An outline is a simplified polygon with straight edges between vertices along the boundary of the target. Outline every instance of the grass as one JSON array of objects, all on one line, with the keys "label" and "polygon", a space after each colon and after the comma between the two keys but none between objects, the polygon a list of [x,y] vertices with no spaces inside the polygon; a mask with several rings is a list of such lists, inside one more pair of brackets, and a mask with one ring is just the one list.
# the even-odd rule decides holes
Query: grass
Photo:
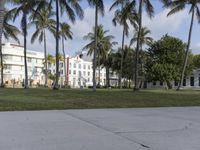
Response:
[{"label": "grass", "polygon": [[134,93],[130,90],[99,90],[95,93],[90,90],[64,90],[54,91],[50,89],[26,89],[28,90],[20,89],[0,89],[0,111],[5,111],[28,110],[43,110],[66,109],[80,109],[103,108],[126,108],[149,107],[162,107],[185,106],[200,106],[200,91],[185,90],[179,92],[175,91],[155,90],[143,90],[137,93]]}]

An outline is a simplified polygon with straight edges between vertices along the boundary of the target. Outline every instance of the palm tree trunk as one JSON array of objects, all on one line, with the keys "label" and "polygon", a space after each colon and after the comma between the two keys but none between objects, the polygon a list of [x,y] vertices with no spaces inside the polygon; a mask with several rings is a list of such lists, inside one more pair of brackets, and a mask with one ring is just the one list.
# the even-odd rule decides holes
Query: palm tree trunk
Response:
[{"label": "palm tree trunk", "polygon": [[23,12],[23,17],[24,25],[23,29],[24,37],[24,60],[25,74],[25,79],[24,88],[27,89],[28,87],[28,75],[27,60],[27,38],[26,40],[27,36],[27,13],[25,12]]},{"label": "palm tree trunk", "polygon": [[139,9],[139,13],[138,11],[139,17],[139,27],[137,41],[136,53],[135,58],[135,71],[134,75],[135,73],[134,79],[135,83],[134,90],[135,91],[139,90],[138,83],[138,60],[139,56],[140,44],[141,28],[142,28],[142,8],[143,0],[140,0]]},{"label": "palm tree trunk", "polygon": [[56,89],[58,89],[58,85],[59,75],[59,4],[58,0],[56,0],[56,75],[55,82],[53,87],[54,91]]},{"label": "palm tree trunk", "polygon": [[109,72],[109,68],[110,67],[106,66],[106,84],[107,88],[110,87],[110,81]]},{"label": "palm tree trunk", "polygon": [[143,63],[142,56],[142,47],[143,47],[141,42],[140,44],[140,48],[139,52],[138,61],[140,62],[139,66],[140,68],[140,72],[139,76],[142,77],[142,79],[141,77],[139,82],[138,80],[139,85],[138,86],[140,90],[142,87],[143,81],[143,68],[142,61]]},{"label": "palm tree trunk", "polygon": [[0,87],[4,87],[4,83],[3,74],[3,68],[4,70],[3,65],[3,60],[2,47],[2,39],[0,34],[0,55],[1,63],[0,61],[1,65],[1,83]]},{"label": "palm tree trunk", "polygon": [[62,36],[62,48],[63,52],[64,64],[64,68],[65,78],[65,84],[67,84],[69,83],[66,83],[67,81],[67,77],[66,64],[66,59],[65,55],[66,57],[65,51],[64,42],[64,38]]},{"label": "palm tree trunk", "polygon": [[121,90],[122,88],[122,81],[123,67],[123,63],[124,53],[124,49],[125,35],[125,27],[123,27],[123,31],[122,40],[122,46],[121,57],[120,68],[119,81],[119,86]]},{"label": "palm tree trunk", "polygon": [[48,73],[47,60],[47,54],[46,41],[46,33],[44,28],[44,50],[45,64],[45,84],[46,88],[48,85],[47,81],[48,83]]},{"label": "palm tree trunk", "polygon": [[96,89],[96,57],[97,49],[98,39],[97,35],[98,23],[98,4],[96,4],[95,13],[95,46],[94,50],[93,65],[93,90],[95,93]]},{"label": "palm tree trunk", "polygon": [[100,72],[101,74],[100,65],[100,52],[98,55],[98,67],[99,65],[98,74],[99,74],[98,81],[98,85],[100,88]]},{"label": "palm tree trunk", "polygon": [[2,88],[4,84],[3,75],[3,61],[2,46],[2,38],[3,26],[3,22],[4,18],[3,20],[4,16],[4,3],[5,1],[4,0],[0,0],[0,52],[1,66],[1,85],[0,85]]},{"label": "palm tree trunk", "polygon": [[191,22],[189,31],[188,42],[186,51],[184,61],[182,70],[181,77],[178,88],[176,89],[179,90],[180,90],[181,86],[182,86],[185,74],[185,71],[188,61],[189,50],[191,41],[192,32],[194,21],[194,17],[195,11],[193,7],[192,13]]}]

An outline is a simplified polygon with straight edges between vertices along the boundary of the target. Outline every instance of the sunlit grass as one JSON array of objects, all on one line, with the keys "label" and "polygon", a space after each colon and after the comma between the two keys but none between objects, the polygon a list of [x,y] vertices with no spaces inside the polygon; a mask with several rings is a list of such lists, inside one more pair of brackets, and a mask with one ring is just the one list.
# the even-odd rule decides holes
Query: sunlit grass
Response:
[{"label": "sunlit grass", "polygon": [[54,91],[50,89],[30,89],[26,90],[22,89],[0,89],[0,111],[5,111],[12,110],[10,111],[19,110],[40,110],[63,109],[80,109],[103,108],[123,108],[146,107],[158,107],[181,106],[200,106],[200,91],[189,90],[179,91],[179,92],[172,90],[168,91],[164,90],[143,90],[139,92],[135,93],[130,90],[99,90],[96,92],[92,92],[92,90],[62,90]]}]

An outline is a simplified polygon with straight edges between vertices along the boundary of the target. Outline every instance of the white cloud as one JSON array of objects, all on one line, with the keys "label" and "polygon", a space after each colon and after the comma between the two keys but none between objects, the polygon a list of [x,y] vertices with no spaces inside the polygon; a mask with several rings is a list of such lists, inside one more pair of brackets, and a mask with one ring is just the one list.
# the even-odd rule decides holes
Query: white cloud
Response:
[{"label": "white cloud", "polygon": [[189,18],[188,11],[186,10],[183,11],[174,15],[167,17],[167,15],[169,11],[169,9],[164,9],[164,10],[157,14],[155,16],[152,20],[149,19],[146,13],[144,15],[144,25],[148,27],[151,31],[152,33],[152,37],[154,37],[156,39],[160,38],[162,36],[167,33],[172,34],[177,31],[178,31],[182,24]]}]

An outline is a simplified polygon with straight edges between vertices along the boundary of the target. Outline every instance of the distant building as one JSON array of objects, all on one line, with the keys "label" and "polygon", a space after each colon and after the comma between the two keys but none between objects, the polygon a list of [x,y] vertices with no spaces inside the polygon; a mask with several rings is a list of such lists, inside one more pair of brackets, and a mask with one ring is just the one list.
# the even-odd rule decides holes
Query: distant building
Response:
[{"label": "distant building", "polygon": [[[14,82],[19,84],[23,82],[24,78],[24,50],[23,46],[18,45],[14,44],[6,43],[7,44],[3,44],[2,49],[4,66],[4,82],[8,84],[11,82]],[[29,50],[27,50],[27,60],[28,72],[28,76],[29,82],[32,82],[32,84],[44,84],[44,76],[43,71],[44,63],[43,65],[44,59],[44,55],[43,53]]]},{"label": "distant building", "polygon": [[[66,63],[66,71],[67,75],[65,79],[65,70],[64,61],[60,61],[59,64],[59,85],[63,86],[63,85],[67,84],[74,88],[93,86],[93,74],[92,61],[87,61],[81,58],[78,55],[73,57],[67,56],[65,61]],[[13,82],[18,85],[22,85],[24,80],[24,47],[16,44],[5,43],[7,44],[3,44],[2,49],[4,65],[3,67],[4,69],[4,82],[8,85],[12,84]],[[36,85],[44,85],[45,80],[44,69],[44,54],[43,52],[39,52],[28,50],[27,51],[27,58],[28,74],[29,84]],[[100,67],[100,85],[105,87],[106,83],[106,72],[105,68]],[[114,72],[114,74],[110,73],[110,82],[112,86],[117,86],[117,76]],[[48,69],[49,73],[55,75],[56,71],[56,65],[54,64],[48,64]],[[96,79],[98,85],[99,77],[99,69],[97,66],[96,73]]]},{"label": "distant building", "polygon": [[[65,80],[65,77],[64,62],[62,61],[60,61],[60,84],[63,85],[64,85],[64,80],[69,85],[74,88],[77,88],[82,86],[85,87],[92,86],[93,84],[93,73],[92,62],[90,61],[86,61],[83,59],[78,56],[80,55],[78,55],[73,57],[67,56],[66,57],[66,71],[67,75]],[[105,68],[101,68],[100,71],[100,85],[102,86],[106,85],[106,72]],[[50,64],[49,67],[49,71],[53,74],[55,74],[56,67],[55,64]],[[99,68],[97,68],[96,71],[96,78],[98,84],[99,78]],[[113,78],[114,78],[114,76],[110,76]]]},{"label": "distant building", "polygon": [[[182,87],[187,89],[188,88],[200,88],[200,68],[198,69],[192,70],[194,71],[190,74],[192,75],[190,75],[185,78],[184,79]],[[165,87],[165,83],[164,83],[161,81],[156,81],[154,82],[148,82],[147,84],[147,88],[161,88]],[[178,82],[174,81],[171,82],[171,83],[173,87],[174,88],[178,87]]]}]

